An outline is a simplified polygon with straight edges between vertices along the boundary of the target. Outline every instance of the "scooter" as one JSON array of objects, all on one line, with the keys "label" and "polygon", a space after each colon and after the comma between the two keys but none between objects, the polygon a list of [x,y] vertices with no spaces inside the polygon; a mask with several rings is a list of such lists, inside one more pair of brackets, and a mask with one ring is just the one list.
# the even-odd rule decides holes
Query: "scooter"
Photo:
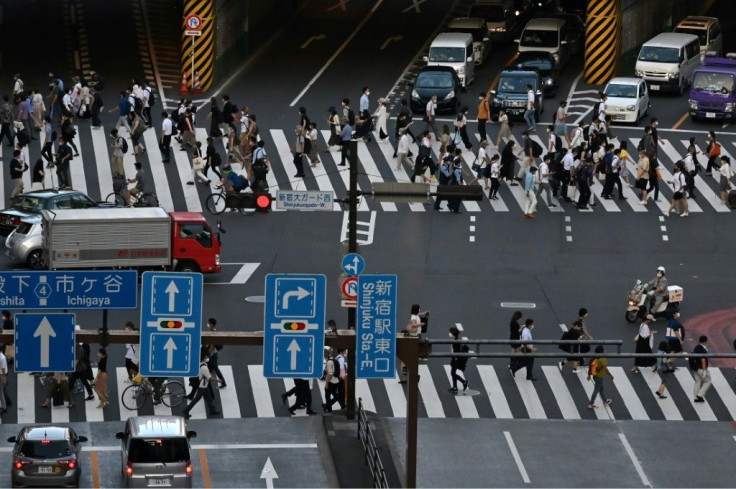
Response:
[{"label": "scooter", "polygon": [[668,287],[668,295],[659,305],[656,311],[651,311],[654,301],[654,289],[649,289],[648,284],[644,284],[641,280],[637,280],[636,283],[628,295],[626,317],[627,322],[632,323],[645,318],[647,314],[652,314],[656,320],[662,319],[669,320],[675,313],[680,311],[680,305],[683,299],[683,288],[675,285]]}]

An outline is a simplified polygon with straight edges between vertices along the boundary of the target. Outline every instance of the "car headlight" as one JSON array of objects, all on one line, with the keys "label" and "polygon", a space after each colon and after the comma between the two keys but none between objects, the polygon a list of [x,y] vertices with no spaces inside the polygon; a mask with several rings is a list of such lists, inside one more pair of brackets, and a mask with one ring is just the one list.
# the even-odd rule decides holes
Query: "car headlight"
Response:
[{"label": "car headlight", "polygon": [[465,72],[465,66],[463,65],[457,69],[457,72],[459,76],[463,76]]},{"label": "car headlight", "polygon": [[670,72],[672,73],[667,73],[667,78],[672,79],[679,78],[679,72]]},{"label": "car headlight", "polygon": [[635,76],[640,77],[642,77],[644,74],[645,73],[641,70],[635,69]]},{"label": "car headlight", "polygon": [[497,32],[505,32],[506,30],[505,26],[500,26],[502,27],[496,27],[495,30]]},{"label": "car headlight", "polygon": [[501,103],[501,99],[500,99],[496,97],[497,98],[493,98],[492,103],[495,104],[500,105]]},{"label": "car headlight", "polygon": [[634,105],[628,105],[626,108],[627,111],[632,111],[636,110],[636,106]]},{"label": "car headlight", "polygon": [[688,101],[690,109],[697,110],[698,106],[698,104],[696,100],[690,99]]},{"label": "car headlight", "polygon": [[554,59],[556,63],[558,63],[560,62],[560,58],[559,53],[552,53]]},{"label": "car headlight", "polygon": [[417,91],[413,89],[411,94],[412,98],[414,98],[419,99],[420,97]]},{"label": "car headlight", "polygon": [[544,82],[544,84],[549,86],[553,85],[553,80],[551,78],[547,78]]},{"label": "car headlight", "polygon": [[455,95],[454,91],[450,91],[444,98],[444,100],[450,100],[455,97]]},{"label": "car headlight", "polygon": [[725,112],[733,112],[735,104],[736,103],[726,103],[724,107]]}]

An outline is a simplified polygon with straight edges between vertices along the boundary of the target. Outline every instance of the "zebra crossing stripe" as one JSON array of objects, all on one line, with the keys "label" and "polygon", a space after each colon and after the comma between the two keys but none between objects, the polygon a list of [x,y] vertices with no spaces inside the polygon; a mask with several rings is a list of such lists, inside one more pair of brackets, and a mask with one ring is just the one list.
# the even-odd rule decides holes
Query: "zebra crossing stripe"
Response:
[{"label": "zebra crossing stripe", "polygon": [[480,375],[481,379],[490,401],[495,417],[499,419],[513,419],[514,417],[508,403],[493,366],[489,365],[477,365],[477,369]]},{"label": "zebra crossing stripe", "polygon": [[248,365],[248,369],[252,393],[255,403],[257,413],[257,417],[275,417],[275,415],[271,399],[269,387],[267,379],[263,375],[263,365]]},{"label": "zebra crossing stripe", "polygon": [[[202,205],[199,194],[197,189],[198,183],[193,174],[192,167],[187,151],[182,151],[178,148],[178,144],[174,142],[170,149],[170,153],[174,160],[173,163],[176,167],[182,187],[188,211],[193,212],[202,212]],[[205,189],[204,194],[205,200],[212,190],[210,185],[201,187]],[[193,181],[195,185],[186,185],[187,181]]]},{"label": "zebra crossing stripe", "polygon": [[546,419],[547,417],[540,399],[532,381],[527,380],[519,375],[518,377],[514,376],[514,380],[518,389],[527,412],[530,419]]},{"label": "zebra crossing stripe", "polygon": [[429,418],[441,418],[445,417],[444,410],[429,369],[426,364],[419,365],[419,374],[424,380],[419,382],[419,388],[420,396],[426,409],[427,414]]},{"label": "zebra crossing stripe", "polygon": [[383,383],[392,409],[392,416],[396,418],[406,418],[406,395],[401,384],[398,383],[399,376],[396,377],[389,379],[383,379]]},{"label": "zebra crossing stripe", "polygon": [[[383,179],[373,159],[364,142],[362,140],[357,142],[358,154],[358,160],[371,184],[383,182]],[[393,202],[380,202],[380,205],[384,212],[395,212],[398,210],[396,204]]]},{"label": "zebra crossing stripe", "polygon": [[[644,369],[641,375],[646,382],[653,396],[657,399],[658,405],[666,420],[683,420],[683,419],[672,398],[669,392],[665,390],[666,399],[659,399],[654,392],[658,389],[661,383],[661,379],[657,373],[653,373]],[[670,384],[674,382],[674,378],[671,378]]]},{"label": "zebra crossing stripe", "polygon": [[[271,129],[270,133],[281,162],[282,167],[286,173],[288,185],[292,190],[307,190],[305,183],[301,178],[295,177],[296,167],[293,161],[293,154],[290,146],[285,137],[284,131]],[[302,166],[304,163],[302,160]]]},{"label": "zebra crossing stripe", "polygon": [[[454,395],[455,399],[457,403],[460,414],[462,418],[468,418],[475,419],[480,418],[472,396]],[[450,365],[444,365],[446,376],[449,382],[452,383],[451,370]],[[458,385],[459,392],[462,392],[462,385]]]},{"label": "zebra crossing stripe", "polygon": [[736,395],[720,369],[714,368],[708,368],[711,375],[712,388],[715,389],[726,407],[732,419],[736,419]]},{"label": "zebra crossing stripe", "polygon": [[[346,189],[350,189],[348,166],[342,167],[336,166],[337,172],[340,176]],[[370,210],[367,203],[367,199],[363,198],[359,198],[358,211],[366,211]],[[329,153],[333,163],[337,166],[340,161],[341,153],[332,151],[330,149]],[[319,132],[322,136],[325,143],[325,147],[330,147],[326,145],[329,141],[330,135],[330,130],[323,130]],[[358,185],[358,189],[361,190],[360,185]]]},{"label": "zebra crossing stripe", "polygon": [[16,374],[17,384],[17,393],[23,393],[23,399],[24,407],[21,407],[20,396],[16,395],[17,415],[17,420],[18,424],[31,424],[36,422],[35,410],[38,403],[35,397],[35,388],[36,376],[20,373]]},{"label": "zebra crossing stripe", "polygon": [[222,374],[224,383],[229,387],[218,389],[221,406],[221,410],[223,418],[241,418],[242,416],[240,405],[238,401],[235,386],[234,376],[232,366],[228,365],[218,366]]},{"label": "zebra crossing stripe", "polygon": [[[83,161],[84,155],[82,145],[79,136],[79,127],[75,125],[74,128],[77,132],[77,135],[72,140],[76,139],[79,155],[73,155],[69,162],[69,166],[71,178],[71,186],[75,189],[87,194],[88,194],[87,186],[85,176],[85,171]],[[33,166],[29,160],[29,165]]]},{"label": "zebra crossing stripe", "polygon": [[[633,420],[648,420],[650,419],[641,401],[637,395],[629,379],[626,375],[624,368],[620,367],[608,367],[614,377],[612,382],[623,399],[625,399],[625,405]],[[643,371],[642,375],[646,377],[648,373]]]},{"label": "zebra crossing stripe", "polygon": [[137,410],[128,410],[123,404],[122,399],[123,391],[131,384],[127,382],[128,376],[127,369],[124,367],[115,367],[115,379],[117,396],[114,396],[118,399],[113,398],[110,400],[114,403],[116,400],[118,404],[118,410],[121,419],[127,419],[128,417],[137,415]]},{"label": "zebra crossing stripe", "polygon": [[[616,419],[613,414],[603,403],[604,399],[600,399],[600,395],[596,401],[598,408],[593,410],[597,418],[597,419],[610,420]],[[586,393],[587,400],[589,400],[592,394],[593,390],[593,383],[592,378],[589,382],[587,379],[587,375],[583,374],[576,374],[583,387]]]},{"label": "zebra crossing stripe", "polygon": [[100,193],[100,200],[104,200],[107,196],[113,192],[112,171],[110,165],[110,159],[108,153],[107,137],[103,128],[99,130],[92,130],[91,134],[99,187]]},{"label": "zebra crossing stripe", "polygon": [[[692,399],[694,398],[694,389],[695,383],[689,369],[680,368],[674,372],[674,376],[680,384],[684,392]],[[699,417],[701,421],[718,421],[707,400],[705,402],[699,403],[693,403],[694,410]]]},{"label": "zebra crossing stripe", "polygon": [[371,412],[378,412],[370,390],[367,379],[355,379],[355,398],[361,398],[363,405],[364,409]]},{"label": "zebra crossing stripe", "polygon": [[[147,129],[143,134],[143,139],[148,157],[150,170],[156,190],[155,193],[159,201],[159,205],[169,212],[175,210],[170,190],[167,174],[158,145],[158,141],[154,129]],[[180,182],[181,188],[186,187],[185,180]]]},{"label": "zebra crossing stripe", "polygon": [[562,414],[563,419],[581,419],[579,412],[570,394],[566,384],[559,369],[555,366],[542,366],[542,370],[548,382]]},{"label": "zebra crossing stripe", "polygon": [[[393,166],[393,153],[394,149],[388,138],[382,142],[376,137],[377,144],[390,168],[393,170],[396,177],[396,182],[410,182],[411,180],[410,175],[402,165],[399,170],[395,170],[395,166]],[[416,202],[411,202],[409,205],[410,209],[415,212],[425,212],[425,208],[424,204]],[[418,149],[415,144],[411,144],[414,154],[418,154]]]},{"label": "zebra crossing stripe", "polygon": [[[85,401],[84,403],[85,415],[84,419],[88,422],[99,422],[104,421],[104,409],[95,407],[99,404],[99,399],[95,394],[95,401]],[[93,378],[96,378],[98,371],[97,367],[91,367]],[[94,388],[93,381],[89,381],[93,388],[94,393]],[[73,386],[70,386],[71,389]],[[86,391],[85,394],[86,397]]]}]

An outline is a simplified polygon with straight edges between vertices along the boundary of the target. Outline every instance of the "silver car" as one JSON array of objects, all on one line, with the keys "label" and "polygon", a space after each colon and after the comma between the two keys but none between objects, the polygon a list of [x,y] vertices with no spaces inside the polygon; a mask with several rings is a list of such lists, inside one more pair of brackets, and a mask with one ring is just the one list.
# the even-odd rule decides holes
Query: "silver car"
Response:
[{"label": "silver car", "polygon": [[41,216],[33,215],[22,219],[20,223],[8,236],[5,243],[6,249],[6,254],[13,262],[22,263],[34,270],[40,270],[45,268],[45,262],[43,257],[42,240],[42,220]]}]

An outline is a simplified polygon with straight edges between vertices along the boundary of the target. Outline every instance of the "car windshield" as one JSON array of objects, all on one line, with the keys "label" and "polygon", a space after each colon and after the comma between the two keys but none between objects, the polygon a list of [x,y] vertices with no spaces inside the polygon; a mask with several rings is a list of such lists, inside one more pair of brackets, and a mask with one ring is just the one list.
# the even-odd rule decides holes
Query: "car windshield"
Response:
[{"label": "car windshield", "polygon": [[44,205],[45,199],[37,197],[20,195],[15,198],[10,207],[15,210],[20,211],[26,212],[33,211],[40,212]]},{"label": "car windshield", "polygon": [[460,27],[451,27],[446,30],[446,32],[464,33],[468,33],[472,35],[474,42],[482,42],[484,37],[484,31],[482,28]]},{"label": "car windshield", "polygon": [[558,31],[554,30],[540,30],[526,29],[520,41],[520,45],[526,47],[536,47],[553,48],[558,46]]},{"label": "car windshield", "polygon": [[696,72],[693,81],[693,89],[705,91],[726,93],[734,90],[735,79],[734,74],[707,72]]},{"label": "car windshield", "polygon": [[536,79],[535,77],[501,76],[499,83],[499,92],[510,94],[522,94],[526,93],[526,85],[536,86]]},{"label": "car windshield", "polygon": [[438,47],[431,47],[429,53],[429,62],[461,62],[466,58],[464,57],[465,49],[463,48]]},{"label": "car windshield", "polygon": [[679,49],[675,48],[651,46],[644,46],[640,52],[638,60],[650,62],[671,63],[677,63],[679,56]]},{"label": "car windshield", "polygon": [[609,84],[606,88],[604,92],[607,96],[611,97],[628,98],[637,98],[637,85],[617,84]]},{"label": "car windshield", "polygon": [[501,5],[475,5],[470,8],[469,17],[477,17],[485,19],[486,22],[503,22],[505,19],[505,11]]},{"label": "car windshield", "polygon": [[34,224],[23,221],[22,221],[15,230],[16,234],[20,234],[24,235],[29,234],[34,225]]},{"label": "car windshield", "polygon": [[445,89],[449,89],[453,88],[453,79],[451,73],[439,72],[423,72],[418,75],[415,85],[416,88],[427,89],[432,88]]},{"label": "car windshield", "polygon": [[68,441],[64,440],[57,441],[43,440],[35,440],[33,441],[25,441],[22,445],[19,454],[22,456],[35,459],[56,459],[70,456],[72,452]]},{"label": "car windshield", "polygon": [[534,56],[523,56],[524,53],[517,58],[516,63],[522,67],[531,68],[535,68],[541,70],[551,70],[552,66],[549,56],[544,56],[540,57]]},{"label": "car windshield", "polygon": [[678,33],[689,34],[697,36],[700,45],[703,46],[707,44],[707,30],[703,29],[695,29],[691,28],[677,27],[674,32]]},{"label": "car windshield", "polygon": [[131,463],[167,463],[184,462],[189,459],[189,451],[186,439],[182,437],[170,438],[150,439],[132,438],[128,452],[128,458]]}]

